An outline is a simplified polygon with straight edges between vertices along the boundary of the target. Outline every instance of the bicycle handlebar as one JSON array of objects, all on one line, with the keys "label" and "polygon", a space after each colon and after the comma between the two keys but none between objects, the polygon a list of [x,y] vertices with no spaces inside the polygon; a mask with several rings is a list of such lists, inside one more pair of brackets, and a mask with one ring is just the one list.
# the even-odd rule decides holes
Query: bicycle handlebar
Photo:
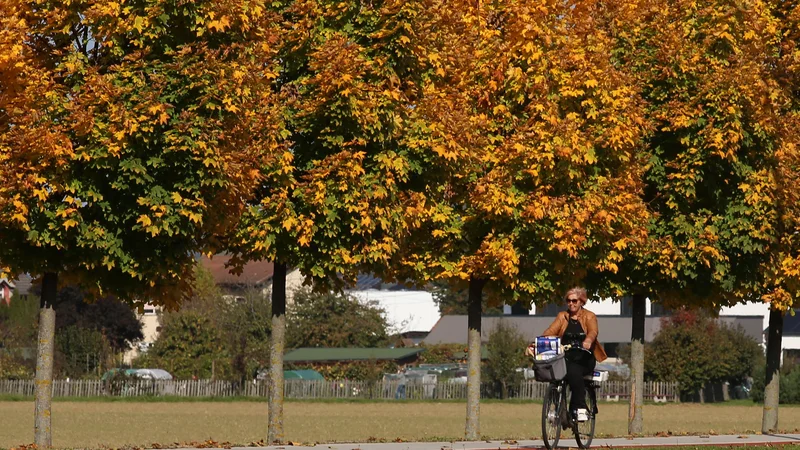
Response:
[{"label": "bicycle handlebar", "polygon": [[[592,350],[583,348],[582,345],[574,344],[564,344],[560,346],[562,351],[560,352],[565,353],[570,350],[578,350],[586,352],[592,354]],[[529,344],[526,351],[530,349],[530,353],[526,353],[531,357],[535,357],[535,352],[533,349],[535,348],[535,344]]]},{"label": "bicycle handlebar", "polygon": [[569,350],[579,350],[584,351],[588,353],[592,353],[591,350],[585,348],[579,345],[566,344],[561,346],[564,352],[568,351]]}]

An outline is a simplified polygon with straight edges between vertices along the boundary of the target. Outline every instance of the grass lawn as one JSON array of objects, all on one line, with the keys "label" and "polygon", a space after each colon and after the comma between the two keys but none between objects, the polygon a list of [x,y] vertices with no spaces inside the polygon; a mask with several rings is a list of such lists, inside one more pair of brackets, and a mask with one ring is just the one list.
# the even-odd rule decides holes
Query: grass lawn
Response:
[{"label": "grass lawn", "polygon": [[[53,442],[56,447],[143,446],[155,443],[166,444],[209,440],[244,445],[261,440],[266,434],[266,402],[80,402],[56,401],[53,405]],[[285,429],[287,440],[304,443],[385,440],[456,440],[463,436],[465,403],[400,402],[358,403],[332,402],[293,402],[285,403]],[[745,404],[728,405],[669,404],[644,406],[645,433],[652,435],[662,432],[698,434],[714,433],[725,434],[750,433],[760,429],[762,410],[761,405]],[[481,432],[485,439],[539,439],[541,405],[536,403],[514,403],[486,402],[481,405]],[[33,403],[29,401],[0,401],[2,421],[0,428],[0,449],[33,442]],[[597,436],[625,436],[627,428],[627,403],[602,403],[598,417]],[[782,407],[780,411],[780,424],[789,432],[800,426],[800,407]]]}]

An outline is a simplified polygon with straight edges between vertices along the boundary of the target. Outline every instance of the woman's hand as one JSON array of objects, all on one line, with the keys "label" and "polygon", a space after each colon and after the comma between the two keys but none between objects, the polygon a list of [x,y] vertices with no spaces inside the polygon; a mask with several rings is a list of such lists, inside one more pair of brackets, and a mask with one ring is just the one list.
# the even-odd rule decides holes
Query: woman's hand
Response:
[{"label": "woman's hand", "polygon": [[588,339],[583,341],[582,345],[584,349],[589,350],[591,349],[592,342]]}]

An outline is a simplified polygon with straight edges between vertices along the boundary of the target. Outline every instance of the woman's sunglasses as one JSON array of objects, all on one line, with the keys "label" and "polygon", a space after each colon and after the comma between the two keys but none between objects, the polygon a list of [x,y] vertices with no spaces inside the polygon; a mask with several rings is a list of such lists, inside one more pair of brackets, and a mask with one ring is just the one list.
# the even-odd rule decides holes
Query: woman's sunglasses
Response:
[{"label": "woman's sunglasses", "polygon": [[569,298],[571,299],[567,299],[567,303],[576,303],[580,302],[580,299],[575,299]]}]

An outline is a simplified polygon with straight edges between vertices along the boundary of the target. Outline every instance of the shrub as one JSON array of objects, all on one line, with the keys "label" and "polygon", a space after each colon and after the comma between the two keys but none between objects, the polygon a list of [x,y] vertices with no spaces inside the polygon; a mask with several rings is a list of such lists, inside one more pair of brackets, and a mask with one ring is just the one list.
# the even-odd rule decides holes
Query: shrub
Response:
[{"label": "shrub", "polygon": [[[784,404],[796,404],[800,403],[800,366],[791,361],[785,361],[780,371],[779,388],[779,403]],[[751,397],[754,402],[760,403],[764,401],[765,377],[765,365],[761,364],[756,370],[753,379],[753,384],[751,392]]]},{"label": "shrub", "polygon": [[751,376],[756,368],[763,365],[763,353],[759,344],[744,333],[742,328],[731,328],[719,323],[711,317],[693,311],[681,310],[671,317],[662,319],[662,328],[651,343],[645,346],[645,374],[647,378],[662,381],[679,381],[681,393],[687,394],[695,392],[710,382],[729,382],[733,384],[741,383],[746,377]]}]

